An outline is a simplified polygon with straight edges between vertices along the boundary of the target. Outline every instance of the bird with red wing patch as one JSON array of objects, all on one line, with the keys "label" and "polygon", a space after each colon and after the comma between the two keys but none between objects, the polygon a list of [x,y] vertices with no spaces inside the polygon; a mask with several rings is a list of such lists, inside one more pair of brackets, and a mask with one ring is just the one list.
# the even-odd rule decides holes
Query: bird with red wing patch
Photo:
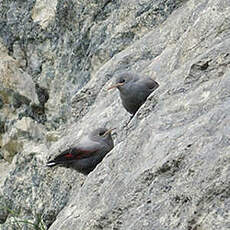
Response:
[{"label": "bird with red wing patch", "polygon": [[58,165],[60,165],[68,168],[72,168],[84,174],[88,174],[90,172],[101,162],[104,157],[114,146],[114,144],[111,136],[111,132],[113,129],[98,128],[92,132],[89,136],[85,137],[79,142],[77,146],[66,150],[54,158],[54,160],[47,162],[47,167],[52,167]]}]

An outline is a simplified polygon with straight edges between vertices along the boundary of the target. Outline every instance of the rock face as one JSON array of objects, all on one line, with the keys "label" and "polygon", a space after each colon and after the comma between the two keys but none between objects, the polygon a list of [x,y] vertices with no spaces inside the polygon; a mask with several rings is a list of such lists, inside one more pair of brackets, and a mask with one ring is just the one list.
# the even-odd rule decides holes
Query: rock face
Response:
[{"label": "rock face", "polygon": [[[113,229],[148,230],[156,229],[185,230],[223,230],[230,229],[230,154],[230,25],[230,0],[188,0],[98,1],[50,1],[49,7],[46,0],[13,1],[1,0],[0,5],[0,116],[0,229],[7,230],[15,229],[86,230]],[[86,132],[100,126],[116,127],[116,132],[113,136],[116,146],[87,177],[73,170],[59,167],[50,169],[45,167],[45,162],[76,142]],[[129,115],[122,106],[117,90],[109,92],[106,90],[114,80],[115,73],[125,70],[135,71],[150,76],[159,83],[159,87],[147,100],[127,126]]]}]

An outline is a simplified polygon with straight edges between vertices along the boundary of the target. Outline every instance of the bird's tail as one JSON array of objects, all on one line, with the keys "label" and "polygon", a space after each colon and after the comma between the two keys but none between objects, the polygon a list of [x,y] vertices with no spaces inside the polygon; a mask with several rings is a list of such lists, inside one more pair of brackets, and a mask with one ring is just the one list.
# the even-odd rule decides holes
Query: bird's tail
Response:
[{"label": "bird's tail", "polygon": [[74,156],[70,153],[62,153],[62,154],[58,156],[53,160],[47,162],[46,166],[51,167],[62,164],[62,165],[64,164],[68,164],[74,161]]},{"label": "bird's tail", "polygon": [[51,167],[52,167],[58,164],[58,163],[53,160],[48,162],[47,162],[46,166]]}]

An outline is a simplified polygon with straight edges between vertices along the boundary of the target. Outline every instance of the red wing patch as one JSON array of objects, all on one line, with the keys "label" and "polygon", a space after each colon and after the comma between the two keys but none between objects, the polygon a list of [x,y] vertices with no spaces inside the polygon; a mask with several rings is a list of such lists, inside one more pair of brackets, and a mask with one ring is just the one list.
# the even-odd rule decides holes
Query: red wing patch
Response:
[{"label": "red wing patch", "polygon": [[77,155],[77,159],[80,159],[89,157],[95,153],[95,149],[94,151],[86,151],[88,150],[82,151],[81,149],[81,152]]},{"label": "red wing patch", "polygon": [[65,157],[70,158],[74,157],[73,156],[72,154],[66,154]]}]

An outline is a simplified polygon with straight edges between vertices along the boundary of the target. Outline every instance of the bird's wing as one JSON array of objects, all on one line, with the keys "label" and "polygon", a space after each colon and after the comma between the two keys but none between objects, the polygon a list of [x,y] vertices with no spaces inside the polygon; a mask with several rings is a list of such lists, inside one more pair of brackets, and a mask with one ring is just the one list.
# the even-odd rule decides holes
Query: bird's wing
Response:
[{"label": "bird's wing", "polygon": [[144,84],[146,84],[146,85],[149,89],[154,90],[157,88],[158,88],[159,84],[154,80],[150,78],[146,78],[145,80],[144,78]]},{"label": "bird's wing", "polygon": [[66,153],[68,154],[64,156],[74,159],[78,159],[87,158],[94,155],[95,154],[97,154],[98,150],[99,152],[101,146],[97,143],[96,143],[92,145],[88,144],[87,146],[79,146],[72,149],[70,149],[72,150]]},{"label": "bird's wing", "polygon": [[86,158],[91,156],[95,154],[103,148],[103,144],[99,142],[93,141],[90,138],[86,137],[81,140],[81,142],[76,146],[78,147],[73,148],[73,154],[77,159]]},{"label": "bird's wing", "polygon": [[57,164],[60,164],[69,162],[69,163],[80,159],[87,158],[94,155],[95,154],[101,149],[101,145],[99,143],[89,140],[88,140],[80,143],[79,144],[77,147],[71,148],[66,150],[54,158],[54,160],[48,162],[47,165],[48,166],[53,166]]}]

